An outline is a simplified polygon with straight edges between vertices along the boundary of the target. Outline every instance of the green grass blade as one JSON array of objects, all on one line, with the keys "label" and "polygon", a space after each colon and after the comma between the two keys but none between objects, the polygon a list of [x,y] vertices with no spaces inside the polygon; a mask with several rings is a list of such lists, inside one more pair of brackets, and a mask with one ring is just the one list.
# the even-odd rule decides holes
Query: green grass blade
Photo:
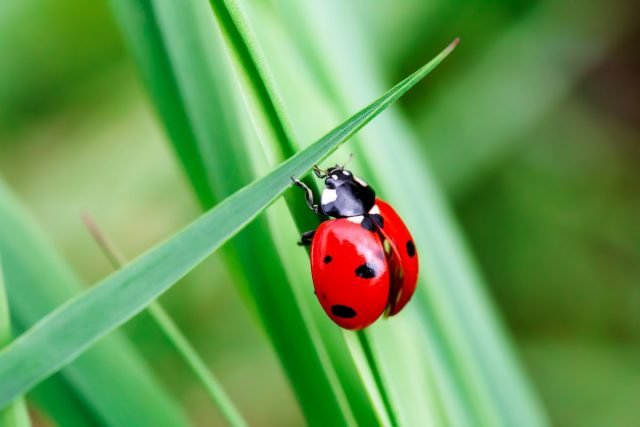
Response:
[{"label": "green grass blade", "polygon": [[41,383],[27,394],[26,398],[30,403],[49,419],[53,421],[56,425],[74,427],[83,427],[89,425],[100,425],[100,420],[78,393],[77,389],[73,388],[70,382],[66,381],[62,374],[56,374]]},{"label": "green grass blade", "polygon": [[[296,130],[299,134],[317,133],[317,123],[326,120],[327,112],[332,113],[336,111],[343,114],[350,108],[345,106],[353,99],[354,88],[366,86],[375,74],[375,70],[372,66],[357,70],[352,66],[346,67],[346,76],[332,76],[328,70],[337,68],[326,65],[326,58],[330,58],[337,52],[346,52],[341,65],[361,62],[350,57],[357,51],[358,59],[366,50],[359,46],[355,47],[349,42],[344,46],[319,49],[317,40],[333,40],[336,29],[332,28],[323,34],[314,33],[315,26],[306,15],[320,23],[335,22],[334,15],[342,15],[342,11],[331,10],[319,11],[326,4],[303,4],[285,0],[277,2],[280,6],[268,27],[263,30],[265,34],[278,34],[282,26],[290,30],[282,33],[283,37],[265,45],[270,57],[287,58],[303,56],[308,70],[303,69],[295,62],[279,61],[273,71],[285,77],[280,85],[286,98],[288,110],[293,112],[308,111],[307,105],[317,106],[313,123],[299,116],[295,122],[304,124]],[[442,405],[454,401],[457,415],[453,421],[468,419],[464,400],[460,400],[458,394],[459,388],[451,385],[456,382],[446,358],[442,358],[430,335],[426,345],[420,344],[426,340],[419,325],[403,322],[401,316],[389,322],[379,322],[366,333],[370,336],[371,349],[369,353],[370,369],[391,417],[396,419],[399,425],[442,425],[445,418],[451,418],[448,410],[445,417]],[[379,175],[375,166],[365,168],[362,160],[365,156],[358,151],[351,166],[363,176],[370,177]],[[297,90],[306,80],[297,81],[296,76],[305,72],[311,73],[317,85],[317,94],[308,90],[301,96]],[[342,31],[339,40],[350,40],[352,24],[343,23],[337,27]],[[269,22],[269,13],[256,14],[255,23]],[[421,360],[418,366],[408,366],[407,361]],[[322,104],[331,99],[329,108]],[[296,44],[287,50],[287,45],[292,42]],[[396,136],[388,136],[395,144]],[[435,382],[444,378],[444,385]],[[284,25],[278,20],[283,18],[287,21]],[[379,182],[385,182],[385,177],[379,177]],[[462,422],[454,425],[469,425]],[[375,187],[379,191],[385,187]],[[263,35],[262,39],[271,39]]]},{"label": "green grass blade", "polygon": [[[251,30],[240,10],[239,5],[233,0],[212,0],[211,4],[230,45],[230,49],[237,59],[241,66],[241,72],[245,73],[254,91],[255,98],[270,125],[276,140],[266,149],[273,149],[277,155],[287,157],[292,150],[290,135],[278,95],[275,91],[260,51],[253,37]],[[315,219],[298,200],[287,198],[288,205],[300,231],[305,231],[316,226]],[[382,402],[387,403],[386,408],[378,412],[380,418],[389,418],[391,422],[395,417],[388,403],[387,392],[380,381],[376,381],[377,390],[370,390],[370,398],[374,399],[371,393],[379,394]],[[377,367],[373,365],[374,359],[369,356],[360,370],[360,374],[377,379]],[[344,388],[349,388],[349,380],[342,375]],[[355,393],[348,393],[350,398]],[[314,111],[306,108],[305,111]],[[315,181],[310,184],[315,185]]]},{"label": "green grass blade", "polygon": [[[267,131],[261,139],[272,144],[264,143],[266,149],[274,151],[276,156],[285,157],[291,152],[291,141],[280,131],[283,127],[286,133],[290,134],[277,94],[273,87],[265,62],[252,34],[251,29],[235,1],[231,0],[211,2],[221,27],[229,42],[230,48],[240,64],[240,73],[246,75],[255,92],[254,97],[260,111],[266,116],[274,138]],[[351,378],[356,368],[364,384],[374,384],[368,387],[369,401],[380,403],[367,406],[374,407],[380,422],[393,424],[396,417],[391,408],[384,384],[379,379],[378,369],[375,363],[375,358],[371,357],[369,352],[351,346],[352,359],[361,362],[359,367],[339,363],[337,359],[332,359],[342,386],[346,391],[355,383]],[[307,221],[316,219],[310,215],[301,197],[287,197],[287,203],[300,232],[315,228],[318,224]],[[357,417],[365,413],[359,408],[358,394],[349,389],[347,397],[353,410]],[[357,419],[360,424],[372,424],[370,420]],[[307,116],[313,114],[313,108],[305,108]],[[365,358],[356,358],[354,352],[362,354]],[[324,340],[327,344],[330,340],[324,332]],[[274,57],[286,58],[288,55],[274,55]],[[312,181],[311,184],[313,189],[316,183]],[[307,117],[301,119],[306,121]]]},{"label": "green grass blade", "polygon": [[[209,0],[220,27],[227,41],[231,55],[239,63],[238,73],[252,90],[246,94],[256,105],[255,113],[266,122],[266,126],[259,126],[258,136],[263,140],[276,159],[283,160],[290,157],[299,149],[292,137],[292,132],[279,95],[273,84],[267,65],[252,31],[251,27],[248,23],[240,4],[234,0]],[[286,194],[285,199],[300,232],[318,227],[318,221],[316,217],[308,215],[307,208],[302,198]],[[312,190],[317,190],[317,184],[314,180],[304,177],[302,179]]]},{"label": "green grass blade", "polygon": [[[99,342],[91,349],[30,393],[38,404],[53,420],[62,425],[90,425],[119,426],[131,423],[138,425],[173,426],[187,425],[185,417],[158,383],[140,355],[120,333],[114,333]],[[82,291],[84,287],[76,275],[61,258],[30,215],[0,180],[0,252],[2,252],[6,291],[9,299],[15,328],[20,331],[26,330],[56,308]],[[4,388],[6,383],[0,381],[0,388]]]},{"label": "green grass blade", "polygon": [[[209,208],[262,174],[270,160],[256,157],[255,134],[245,131],[249,115],[236,102],[241,96],[234,90],[236,79],[232,73],[209,6],[203,3],[141,2],[115,1],[117,16],[177,152],[203,207]],[[273,232],[274,222],[261,215],[221,249],[236,284],[252,299],[251,304],[265,328],[292,385],[309,425],[350,425],[354,420],[361,425],[372,425],[378,422],[341,335],[335,328],[313,318],[314,311],[305,305],[309,293],[298,290],[312,288],[307,271],[296,267],[307,263],[304,258],[291,256],[291,244],[299,235]],[[273,206],[270,217],[278,219],[277,229],[289,230],[293,225],[282,221],[290,215],[279,206]],[[251,269],[245,268],[243,260],[253,259]],[[283,239],[289,239],[285,249],[276,244]],[[261,247],[261,257],[255,257],[255,247]]]},{"label": "green grass blade", "polygon": [[183,359],[204,387],[206,392],[222,414],[229,426],[236,427],[242,427],[248,425],[240,413],[217,380],[211,373],[208,367],[178,327],[173,320],[159,304],[155,302],[149,305],[148,310],[154,320],[159,326]]},{"label": "green grass blade", "polygon": [[368,365],[370,367],[373,379],[381,395],[382,402],[389,417],[389,425],[396,427],[399,425],[395,414],[397,412],[393,407],[378,367],[378,362],[376,359],[366,330],[357,331],[357,336]]},{"label": "green grass blade", "polygon": [[[424,327],[437,330],[430,333],[442,333],[444,349],[455,370],[448,373],[462,388],[459,393],[476,423],[491,425],[545,425],[545,416],[522,373],[495,309],[484,290],[484,284],[469,254],[454,218],[431,175],[415,151],[420,142],[412,134],[400,116],[395,118],[368,135],[368,141],[377,148],[361,152],[374,166],[381,179],[377,181],[387,196],[403,214],[427,256],[422,258],[424,265],[423,280],[419,288],[416,308],[425,316]],[[421,198],[405,191],[406,182],[413,182]],[[396,137],[396,145],[393,152],[386,146],[385,139]]]},{"label": "green grass blade", "polygon": [[[229,425],[233,427],[243,427],[247,424],[220,384],[208,368],[206,364],[198,354],[168,313],[162,307],[159,302],[153,302],[148,306],[147,311],[160,330],[170,342],[203,387],[214,405],[216,405]],[[83,219],[88,230],[106,257],[115,269],[121,268],[125,263],[124,257],[111,240],[100,228],[90,215],[85,215]]]},{"label": "green grass blade", "polygon": [[[18,397],[8,406],[0,411],[0,426],[5,427],[29,427],[30,423],[25,403],[22,397]],[[0,348],[5,346],[12,340],[12,333],[10,320],[9,307],[6,295],[4,283],[4,276],[2,266],[2,257],[0,252]]]},{"label": "green grass blade", "polygon": [[0,407],[4,405],[78,356],[99,338],[131,318],[245,226],[289,187],[291,176],[300,176],[333,151],[405,93],[441,62],[454,49],[452,44],[434,59],[319,140],[284,163],[265,177],[241,189],[167,241],[151,250],[81,295],[65,304],[47,316],[0,353]]},{"label": "green grass blade", "polygon": [[[433,346],[425,346],[424,356],[431,369],[436,387],[440,392],[446,420],[454,425],[506,425],[521,424],[526,420],[527,425],[546,425],[545,414],[522,374],[496,312],[484,291],[484,285],[468,252],[454,218],[419,152],[420,140],[399,114],[389,114],[391,119],[376,124],[360,136],[367,143],[364,148],[353,146],[356,159],[353,168],[369,178],[381,197],[389,200],[406,220],[422,253],[422,278],[416,298],[406,311],[421,320],[413,322],[417,342],[426,341]],[[320,85],[339,84],[340,90],[323,86],[315,97],[341,111],[347,110],[354,101],[367,96],[379,86],[380,77],[372,57],[376,52],[366,44],[366,32],[361,33],[343,2],[329,0],[312,4],[288,0],[281,0],[283,13],[295,21],[300,33],[288,34],[288,39],[300,44],[296,53],[305,57],[313,57],[309,71]],[[285,95],[288,111],[297,111],[309,102],[309,93],[302,100],[294,90]],[[382,368],[382,379],[391,385],[402,386],[403,379],[393,370],[386,375]],[[415,414],[414,409],[404,404],[401,393],[396,393],[395,405],[405,409],[408,415]],[[378,346],[378,353],[385,359],[391,359],[387,353],[397,349],[392,346]],[[358,52],[358,61],[352,60],[353,52]],[[290,64],[284,63],[280,65],[285,71]],[[287,41],[277,40],[277,48]],[[373,327],[372,334],[376,336],[378,327]],[[410,192],[407,188],[407,182],[412,183]],[[288,80],[290,86],[297,87]]]},{"label": "green grass blade", "polygon": [[177,155],[185,166],[184,170],[195,187],[196,194],[210,207],[214,200],[211,189],[207,184],[208,178],[206,168],[198,151],[201,146],[196,138],[196,130],[190,126],[186,107],[176,80],[176,76],[170,61],[170,56],[164,46],[160,25],[157,21],[151,0],[142,0],[134,2],[126,0],[112,0],[112,7],[130,48],[138,60],[141,72],[148,86],[149,90],[157,101],[155,105],[164,121],[171,140],[186,142],[175,146]]},{"label": "green grass blade", "polygon": [[258,46],[238,4],[233,0],[210,0],[211,6],[218,19],[219,24],[239,62],[246,76],[247,83],[252,86],[257,98],[278,143],[276,146],[282,148],[281,157],[289,157],[296,151],[282,109],[278,94],[272,86],[265,64],[261,61]]}]

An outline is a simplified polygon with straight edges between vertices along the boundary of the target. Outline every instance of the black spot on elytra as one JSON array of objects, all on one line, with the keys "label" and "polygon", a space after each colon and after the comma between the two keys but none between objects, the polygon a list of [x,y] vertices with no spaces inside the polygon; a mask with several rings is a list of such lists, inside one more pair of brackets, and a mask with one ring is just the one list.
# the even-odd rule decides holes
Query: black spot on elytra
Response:
[{"label": "black spot on elytra", "polygon": [[352,318],[356,316],[357,314],[354,309],[350,307],[342,305],[334,305],[332,306],[331,307],[331,311],[335,316],[343,318]]},{"label": "black spot on elytra", "polygon": [[360,223],[361,226],[365,229],[369,231],[374,231],[377,229],[376,228],[372,220],[369,216],[365,216],[361,222]]},{"label": "black spot on elytra", "polygon": [[324,257],[323,262],[326,263],[330,263],[332,261],[332,257],[329,255],[328,255]]},{"label": "black spot on elytra", "polygon": [[382,216],[378,214],[372,214],[364,217],[360,224],[364,228],[369,231],[376,231],[376,225],[381,228],[383,228],[384,220]]},{"label": "black spot on elytra", "polygon": [[413,242],[414,241],[409,240],[406,244],[407,252],[410,257],[414,257],[415,255],[415,246]]},{"label": "black spot on elytra", "polygon": [[374,269],[367,263],[365,263],[356,268],[355,272],[357,276],[362,278],[369,279],[375,277],[376,273]]},{"label": "black spot on elytra", "polygon": [[384,221],[383,217],[379,214],[371,214],[370,216],[373,221],[381,228],[383,228],[384,225]]}]

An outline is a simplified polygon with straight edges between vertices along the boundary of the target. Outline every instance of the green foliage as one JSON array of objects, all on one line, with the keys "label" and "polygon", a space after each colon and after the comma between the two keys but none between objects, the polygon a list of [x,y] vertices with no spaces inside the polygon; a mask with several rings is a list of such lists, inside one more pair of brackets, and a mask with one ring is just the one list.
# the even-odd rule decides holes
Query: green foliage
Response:
[{"label": "green foliage", "polygon": [[138,258],[97,285],[54,311],[0,352],[0,406],[5,404],[72,360],[102,336],[136,314],[252,220],[290,186],[290,177],[303,175],[315,163],[329,154],[406,92],[441,62],[454,49],[452,45],[427,64],[322,138],[281,165],[266,176],[236,192],[170,239]]},{"label": "green foliage", "polygon": [[[35,388],[33,398],[57,421],[65,425],[102,424],[116,426],[132,422],[142,425],[186,425],[184,417],[158,383],[132,345],[118,333],[104,339],[63,370],[43,387]],[[81,292],[82,286],[79,280],[34,223],[31,217],[4,185],[0,182],[0,227],[3,231],[0,241],[6,288],[14,325],[19,330],[26,330],[47,314]],[[17,373],[26,372],[23,359],[6,373],[10,381],[18,377]],[[4,404],[28,390],[24,389],[9,396],[5,395]],[[3,393],[9,392],[8,382],[1,381]],[[46,347],[41,354],[45,354],[50,350]],[[39,268],[33,268],[34,262]]]},{"label": "green foliage", "polygon": [[[101,2],[27,0],[0,4],[0,56],[10,58],[0,70],[0,170],[20,202],[0,182],[0,247],[7,297],[0,291],[0,348],[23,331],[27,333],[0,352],[1,425],[27,423],[21,400],[9,401],[24,393],[34,425],[187,425],[183,410],[193,424],[294,425],[308,425],[544,426],[550,420],[562,426],[633,425],[637,397],[639,236],[638,205],[637,23],[630,2],[595,0],[577,9],[567,2],[506,0],[491,3],[408,0],[402,2],[271,0],[105,0]],[[372,184],[379,196],[392,203],[412,230],[421,258],[421,278],[416,296],[402,313],[358,333],[342,331],[327,319],[313,294],[307,252],[294,244],[301,232],[317,226],[319,218],[309,212],[298,189],[285,190],[289,177],[271,175],[296,163],[300,174],[330,146],[306,158],[290,158],[372,99],[455,36],[463,38],[462,49],[393,108],[356,135],[326,162],[341,163],[353,152],[352,170]],[[128,254],[156,247],[99,283],[110,270],[78,220],[86,209],[96,214]],[[243,193],[261,189],[260,198],[231,213]],[[135,60],[151,102],[145,103],[129,60]],[[544,410],[524,377],[521,361],[545,403]],[[172,286],[219,245],[211,260]],[[146,306],[150,312],[113,331]],[[505,332],[502,315],[516,338],[517,350]],[[152,300],[169,287],[160,305]],[[230,228],[216,227],[222,215]],[[317,191],[313,177],[302,178]],[[110,2],[117,22],[108,18]],[[82,282],[98,284],[87,291]]]},{"label": "green foliage", "polygon": [[[401,117],[392,113],[390,117],[363,132],[364,143],[355,149],[355,169],[363,171],[382,197],[391,201],[407,222],[419,247],[429,255],[422,257],[420,299],[410,307],[422,321],[413,323],[411,328],[399,323],[399,319],[370,328],[374,337],[383,328],[393,329],[397,335],[401,327],[415,330],[415,342],[429,343],[419,351],[430,361],[431,374],[436,382],[435,390],[442,398],[444,418],[454,425],[470,424],[509,425],[524,420],[531,425],[545,425],[545,414],[533,396],[511,352],[510,345],[500,330],[500,322],[485,295],[482,280],[469,257],[452,215],[422,158],[417,153],[419,139]],[[310,71],[319,85],[314,95],[340,112],[348,108],[353,99],[360,99],[377,90],[380,84],[375,74],[375,64],[367,61],[369,51],[362,37],[348,35],[356,30],[347,24],[350,15],[338,5],[328,2],[311,7],[292,1],[282,1],[280,10],[284,11],[296,42],[295,52],[314,64]],[[300,111],[311,95],[299,96],[294,89],[285,94],[290,111]],[[374,353],[379,358],[392,360],[393,356],[385,353],[397,351],[398,344],[381,340]],[[403,394],[398,390],[396,394],[396,406],[403,407],[406,418],[416,420],[416,405],[406,405]],[[386,384],[399,386],[398,366],[387,370]],[[336,25],[327,32],[321,21],[333,10],[342,11],[331,18]],[[355,66],[349,59],[353,51],[361,53]],[[288,41],[283,38],[272,41],[278,48]],[[280,88],[296,87],[282,83]],[[338,29],[344,29],[345,34],[337,34]],[[368,79],[362,79],[366,71]]]},{"label": "green foliage", "polygon": [[[153,302],[148,305],[147,312],[151,318],[177,352],[207,393],[211,401],[221,412],[226,422],[233,427],[245,427],[247,424],[223,389],[216,377],[210,372],[205,362],[199,355],[172,318],[158,302]],[[100,228],[90,215],[85,215],[83,219],[87,228],[102,251],[114,268],[119,269],[125,263],[123,255],[111,240]]]},{"label": "green foliage", "polygon": [[[496,42],[483,49],[473,67],[451,76],[447,85],[437,88],[431,98],[421,103],[419,110],[426,113],[417,117],[419,129],[427,141],[425,148],[432,160],[436,174],[449,194],[459,197],[524,142],[519,136],[528,131],[555,105],[568,96],[584,74],[628,32],[630,25],[622,10],[611,9],[602,14],[597,4],[591,2],[578,10],[569,10],[556,2],[542,2],[497,35]],[[467,126],[456,126],[463,121],[467,122]],[[527,52],[514,56],[512,52]]]},{"label": "green foliage", "polygon": [[[11,404],[0,411],[0,426],[7,427],[29,427],[30,423],[25,403],[22,397],[18,397]],[[4,284],[4,276],[2,270],[2,263],[0,257],[0,347],[4,347],[11,341],[12,337],[9,309]]]}]

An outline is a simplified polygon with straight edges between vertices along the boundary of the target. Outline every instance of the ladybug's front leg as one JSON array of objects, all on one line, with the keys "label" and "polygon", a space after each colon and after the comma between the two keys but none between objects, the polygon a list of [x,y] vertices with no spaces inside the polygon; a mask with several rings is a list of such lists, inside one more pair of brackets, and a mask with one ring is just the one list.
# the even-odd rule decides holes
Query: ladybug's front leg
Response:
[{"label": "ladybug's front leg", "polygon": [[305,184],[292,176],[291,179],[295,185],[305,190],[305,194],[306,202],[308,206],[311,210],[317,214],[322,214],[320,207],[314,203],[314,196],[312,190]]},{"label": "ladybug's front leg", "polygon": [[301,246],[307,246],[311,245],[316,230],[312,230],[305,232],[302,234],[299,242],[296,243]]}]

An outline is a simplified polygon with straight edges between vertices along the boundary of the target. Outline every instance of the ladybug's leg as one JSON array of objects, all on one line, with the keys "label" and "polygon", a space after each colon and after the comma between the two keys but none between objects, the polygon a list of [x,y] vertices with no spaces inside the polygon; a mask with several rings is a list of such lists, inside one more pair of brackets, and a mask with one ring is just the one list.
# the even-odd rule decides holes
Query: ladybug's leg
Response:
[{"label": "ladybug's leg", "polygon": [[311,245],[316,230],[309,230],[311,231],[304,232],[301,236],[300,240],[297,244],[301,246],[306,246]]},{"label": "ladybug's leg", "polygon": [[307,185],[293,177],[291,179],[295,185],[305,190],[305,194],[306,202],[308,206],[311,210],[317,214],[321,214],[322,212],[319,206],[314,203],[314,196],[312,191]]},{"label": "ladybug's leg", "polygon": [[325,178],[327,175],[328,174],[326,170],[324,170],[320,169],[317,165],[313,165],[313,170],[315,174],[318,178]]}]

